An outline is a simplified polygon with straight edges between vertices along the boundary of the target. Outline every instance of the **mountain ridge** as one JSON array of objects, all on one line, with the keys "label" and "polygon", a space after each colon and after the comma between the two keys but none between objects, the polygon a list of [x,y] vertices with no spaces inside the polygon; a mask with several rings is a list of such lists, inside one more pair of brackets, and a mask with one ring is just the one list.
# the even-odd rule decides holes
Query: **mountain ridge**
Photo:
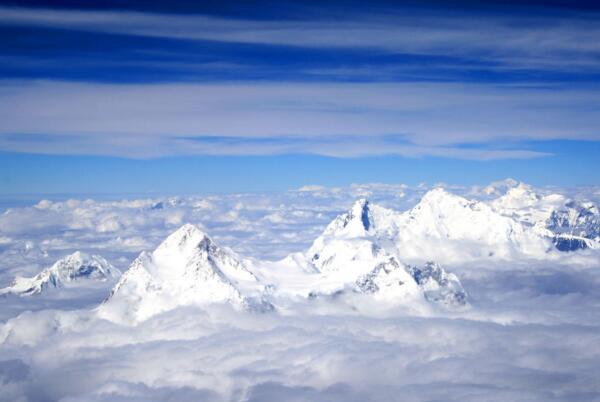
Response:
[{"label": "mountain ridge", "polygon": [[[516,255],[529,258],[544,258],[561,250],[556,243],[557,236],[568,236],[550,230],[539,205],[556,207],[550,215],[557,214],[563,204],[572,211],[576,207],[557,195],[539,196],[528,185],[511,183],[505,194],[488,202],[468,199],[439,187],[428,191],[412,209],[399,212],[371,202],[366,198],[359,198],[347,210],[334,218],[306,251],[292,254],[277,263],[242,259],[230,249],[219,246],[196,225],[185,224],[168,236],[154,251],[141,253],[121,278],[105,302],[98,310],[103,317],[119,321],[138,322],[171,309],[187,305],[206,306],[225,303],[237,310],[270,311],[284,298],[291,297],[297,300],[335,297],[352,293],[369,297],[378,302],[393,305],[403,305],[426,302],[452,308],[469,305],[468,294],[455,274],[448,272],[440,265],[469,259],[485,261],[509,259]],[[586,210],[580,212],[595,231],[598,213],[594,206],[584,205]],[[562,226],[573,221],[556,217],[556,222]],[[527,208],[538,208],[537,213],[527,213]],[[523,212],[520,216],[514,210]]]},{"label": "mountain ridge", "polygon": [[77,251],[58,260],[50,267],[43,270],[33,277],[17,277],[10,286],[0,290],[0,294],[6,294],[11,293],[25,296],[38,295],[52,288],[60,288],[72,283],[98,281],[109,281],[118,279],[121,273],[118,269],[113,266],[105,259],[98,255],[90,255]]}]

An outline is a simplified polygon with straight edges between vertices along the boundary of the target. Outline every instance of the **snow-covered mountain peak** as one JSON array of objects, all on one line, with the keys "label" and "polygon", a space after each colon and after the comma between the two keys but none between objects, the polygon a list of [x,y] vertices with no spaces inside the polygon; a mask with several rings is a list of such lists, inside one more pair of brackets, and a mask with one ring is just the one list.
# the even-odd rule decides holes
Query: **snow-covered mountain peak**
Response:
[{"label": "snow-covered mountain peak", "polygon": [[[401,262],[405,250],[398,246],[399,237],[405,230],[409,237],[414,233],[410,226],[414,224],[421,227],[419,219],[370,203],[362,198],[356,202],[349,211],[337,217],[316,240],[305,255],[306,262],[314,267],[316,274],[320,276],[320,282],[314,284],[309,294],[337,294],[353,286],[356,292],[371,295],[378,301],[395,304],[418,302],[424,299],[450,305],[465,305],[464,291],[456,277],[447,273],[437,265],[435,269],[414,272],[418,274],[427,271],[422,275],[430,279],[419,282],[409,266]],[[457,205],[460,209],[471,203],[467,200],[453,195],[440,188],[430,192],[421,203],[421,210],[443,209],[445,205]],[[423,213],[437,219],[438,213]],[[422,247],[427,248],[426,242],[422,242]],[[420,240],[416,236],[412,240]]]},{"label": "snow-covered mountain peak", "polygon": [[179,252],[188,253],[192,252],[204,243],[212,243],[212,241],[198,226],[187,223],[168,236],[158,247],[155,252],[158,253],[166,251],[172,251],[176,250]]},{"label": "snow-covered mountain peak", "polygon": [[90,255],[77,251],[72,254],[58,260],[49,270],[65,281],[70,281],[84,278],[99,279],[101,280],[118,277],[121,273],[115,268],[105,259],[98,255]]},{"label": "snow-covered mountain peak", "polygon": [[140,321],[154,315],[180,306],[222,303],[230,304],[236,308],[267,308],[261,301],[262,286],[250,270],[246,261],[238,257],[233,251],[218,246],[200,228],[187,223],[170,235],[151,253],[144,252],[134,261],[113,290],[111,295],[99,310],[103,317],[117,321]]},{"label": "snow-covered mountain peak", "polygon": [[368,231],[371,225],[369,214],[369,201],[365,198],[361,198],[355,202],[351,209],[350,214],[354,220],[359,220],[362,225],[365,231]]},{"label": "snow-covered mountain peak", "polygon": [[516,186],[511,188],[502,196],[493,202],[493,204],[496,208],[511,209],[519,209],[531,207],[537,204],[542,200],[542,196],[538,195],[531,186],[521,182]]},{"label": "snow-covered mountain peak", "polygon": [[600,214],[597,206],[591,202],[579,202],[572,200],[568,200],[562,207],[553,209],[545,221],[540,223],[542,224],[555,235],[555,244],[558,249],[562,251],[573,251],[578,249],[593,248],[600,248]]},{"label": "snow-covered mountain peak", "polygon": [[550,246],[548,239],[528,230],[519,222],[496,211],[486,203],[469,199],[453,194],[442,188],[436,188],[426,193],[415,207],[402,213],[362,201],[357,202],[350,211],[337,217],[315,241],[306,256],[319,271],[347,269],[351,261],[377,261],[389,254],[397,257],[400,261],[422,263],[430,259],[447,263],[466,259],[508,258],[519,253],[544,255]]},{"label": "snow-covered mountain peak", "polygon": [[438,210],[444,209],[449,207],[456,208],[463,208],[475,203],[460,196],[450,193],[445,188],[437,187],[425,193],[417,205],[412,209],[428,208]]},{"label": "snow-covered mountain peak", "polygon": [[481,203],[476,201],[472,201],[460,196],[451,193],[442,188],[436,188],[427,192],[421,199],[417,205],[405,213],[405,216],[409,216],[413,219],[424,221],[440,221],[446,218],[455,219],[459,219],[471,210],[480,210],[486,207]]},{"label": "snow-covered mountain peak", "polygon": [[373,220],[369,200],[362,198],[355,202],[351,208],[345,213],[340,215],[329,224],[324,232],[324,235],[329,236],[335,235],[340,236],[340,235],[351,236],[364,236],[373,227]]},{"label": "snow-covered mountain peak", "polygon": [[90,255],[77,251],[72,254],[66,256],[58,260],[50,267],[45,269],[33,277],[17,277],[11,286],[0,291],[0,293],[14,293],[24,295],[32,295],[42,293],[45,289],[62,287],[69,283],[75,282],[94,281],[109,281],[118,279],[120,275],[120,271],[99,255]]},{"label": "snow-covered mountain peak", "polygon": [[438,202],[443,199],[448,198],[453,199],[451,198],[459,197],[451,193],[442,187],[436,187],[426,192],[422,197],[420,201],[433,202]]},{"label": "snow-covered mountain peak", "polygon": [[548,247],[548,241],[537,234],[531,233],[519,222],[498,212],[486,203],[469,199],[450,193],[443,189],[437,188],[426,193],[417,205],[410,210],[400,215],[395,224],[396,230],[394,240],[399,253],[405,260],[420,261],[431,259],[447,263],[471,258],[475,259],[495,257],[509,258],[516,253],[543,255]]},{"label": "snow-covered mountain peak", "polygon": [[185,277],[196,277],[201,274],[206,275],[221,275],[240,280],[255,280],[254,276],[245,266],[244,262],[232,251],[226,248],[218,246],[212,239],[197,226],[190,224],[185,224],[170,235],[150,254],[149,259],[153,262],[146,267],[154,276],[162,278]]},{"label": "snow-covered mountain peak", "polygon": [[408,269],[412,276],[424,293],[427,300],[438,302],[448,305],[466,305],[467,295],[458,278],[455,274],[446,272],[440,265],[431,261],[427,261],[422,267],[410,266]]},{"label": "snow-covered mountain peak", "polygon": [[491,183],[483,189],[483,194],[490,196],[498,196],[506,193],[510,189],[519,185],[520,182],[512,178],[508,178],[503,180]]}]

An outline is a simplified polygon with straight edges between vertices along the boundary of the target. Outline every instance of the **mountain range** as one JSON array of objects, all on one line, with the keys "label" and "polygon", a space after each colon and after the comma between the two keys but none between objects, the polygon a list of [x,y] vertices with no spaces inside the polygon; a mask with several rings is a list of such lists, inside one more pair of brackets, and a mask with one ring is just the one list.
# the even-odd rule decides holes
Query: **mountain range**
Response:
[{"label": "mountain range", "polygon": [[[309,302],[314,299],[330,299],[348,295],[363,297],[385,306],[424,304],[444,309],[463,308],[469,304],[469,298],[458,277],[444,269],[442,265],[472,260],[501,260],[519,257],[543,259],[561,252],[600,248],[600,214],[594,203],[573,201],[559,194],[538,195],[529,185],[508,182],[502,196],[484,201],[471,200],[438,188],[428,191],[413,208],[402,213],[359,198],[347,212],[336,217],[306,251],[292,254],[280,261],[259,261],[241,257],[228,248],[219,246],[198,226],[185,224],[169,236],[152,252],[142,252],[119,279],[107,298],[97,310],[100,317],[119,322],[137,322],[181,306],[227,304],[238,310],[265,311],[276,309],[290,300]],[[74,253],[32,278],[18,278],[13,285],[1,292],[31,295],[72,282],[115,279],[119,272],[101,257]]]}]

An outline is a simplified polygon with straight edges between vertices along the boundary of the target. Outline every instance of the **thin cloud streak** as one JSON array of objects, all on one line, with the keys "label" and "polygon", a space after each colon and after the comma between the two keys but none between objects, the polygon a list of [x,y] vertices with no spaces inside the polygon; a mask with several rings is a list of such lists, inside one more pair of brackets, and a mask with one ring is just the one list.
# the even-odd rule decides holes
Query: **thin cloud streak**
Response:
[{"label": "thin cloud streak", "polygon": [[593,112],[594,104],[600,104],[600,94],[587,90],[525,88],[456,84],[345,84],[269,83],[116,85],[54,82],[6,81],[0,87],[0,149],[7,151],[46,153],[112,155],[138,157],[197,154],[218,155],[261,155],[291,153],[305,153],[345,157],[393,154],[407,156],[430,155],[472,159],[525,158],[545,155],[534,150],[490,147],[493,143],[513,144],[525,141],[566,140],[600,140],[600,114]]},{"label": "thin cloud streak", "polygon": [[21,135],[0,135],[0,149],[7,151],[43,154],[116,156],[134,158],[152,158],[170,156],[204,155],[211,156],[262,156],[296,154],[306,154],[344,158],[391,155],[415,158],[430,156],[473,160],[526,159],[550,156],[551,153],[520,149],[485,149],[485,144],[478,147],[468,148],[445,146],[420,146],[409,143],[401,144],[395,143],[384,136],[377,136],[369,138],[341,136],[316,139],[303,137],[285,138],[186,137],[169,138],[145,137],[141,135],[125,136],[101,136]]},{"label": "thin cloud streak", "polygon": [[384,16],[374,15],[361,19],[272,21],[259,21],[219,18],[200,15],[166,15],[124,11],[92,11],[35,9],[0,7],[0,22],[7,25],[25,25],[87,31],[179,39],[322,48],[373,48],[387,52],[420,55],[437,55],[483,59],[508,68],[532,68],[558,70],[599,69],[600,44],[597,39],[600,35],[600,24],[592,18],[574,14],[560,18],[480,15],[475,18],[471,15],[427,15],[424,11]]}]

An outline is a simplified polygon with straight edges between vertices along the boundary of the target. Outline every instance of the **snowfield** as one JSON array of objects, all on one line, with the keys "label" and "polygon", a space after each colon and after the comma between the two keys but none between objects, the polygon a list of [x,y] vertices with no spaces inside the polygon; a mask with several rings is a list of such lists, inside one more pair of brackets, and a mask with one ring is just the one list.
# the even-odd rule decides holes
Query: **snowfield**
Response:
[{"label": "snowfield", "polygon": [[485,187],[364,185],[337,188],[311,186],[281,194],[244,194],[105,201],[83,200],[41,201],[33,206],[7,209],[0,218],[0,401],[285,401],[600,401],[600,214],[598,210],[599,188],[562,189],[533,187],[508,179]]}]

